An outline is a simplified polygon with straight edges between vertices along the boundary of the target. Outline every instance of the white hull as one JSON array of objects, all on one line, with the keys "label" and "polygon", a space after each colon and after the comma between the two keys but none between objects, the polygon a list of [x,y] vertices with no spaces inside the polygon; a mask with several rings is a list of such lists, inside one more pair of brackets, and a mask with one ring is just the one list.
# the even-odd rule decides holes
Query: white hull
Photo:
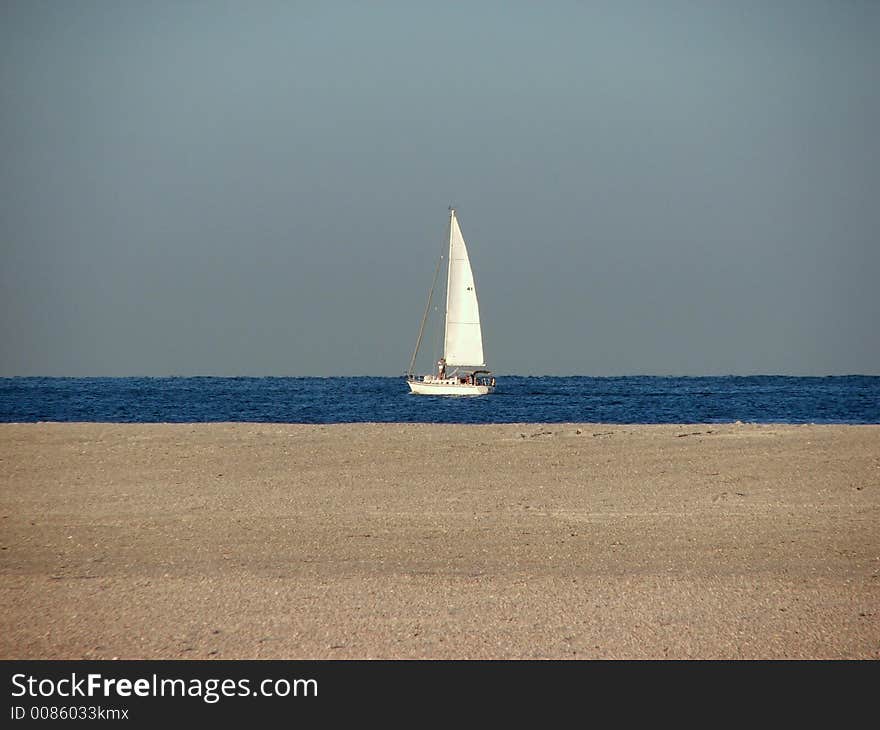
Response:
[{"label": "white hull", "polygon": [[411,380],[407,381],[413,394],[453,396],[476,396],[488,394],[493,392],[494,388],[488,385],[481,385],[443,381],[429,382]]}]

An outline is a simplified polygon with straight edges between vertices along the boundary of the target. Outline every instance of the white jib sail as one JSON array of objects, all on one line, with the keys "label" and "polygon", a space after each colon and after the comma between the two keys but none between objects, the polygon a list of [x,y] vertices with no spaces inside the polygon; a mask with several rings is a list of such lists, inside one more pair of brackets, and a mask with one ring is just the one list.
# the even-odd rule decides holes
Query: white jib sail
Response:
[{"label": "white jib sail", "polygon": [[485,366],[484,359],[478,301],[473,274],[464,240],[453,209],[450,214],[450,236],[444,354],[448,366]]}]

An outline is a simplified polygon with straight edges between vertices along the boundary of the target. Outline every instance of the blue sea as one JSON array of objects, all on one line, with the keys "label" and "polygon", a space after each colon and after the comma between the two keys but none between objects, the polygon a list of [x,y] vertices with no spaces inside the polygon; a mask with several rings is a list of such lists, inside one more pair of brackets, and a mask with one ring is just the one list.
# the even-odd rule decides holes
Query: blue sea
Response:
[{"label": "blue sea", "polygon": [[427,423],[557,423],[561,422],[648,423],[720,423],[727,422],[880,424],[880,376],[800,377],[766,376],[736,377],[529,377],[501,376],[495,394],[471,399],[411,395],[403,377],[345,377],[323,378],[250,377],[0,378],[0,422],[263,422],[324,424],[352,422]]}]

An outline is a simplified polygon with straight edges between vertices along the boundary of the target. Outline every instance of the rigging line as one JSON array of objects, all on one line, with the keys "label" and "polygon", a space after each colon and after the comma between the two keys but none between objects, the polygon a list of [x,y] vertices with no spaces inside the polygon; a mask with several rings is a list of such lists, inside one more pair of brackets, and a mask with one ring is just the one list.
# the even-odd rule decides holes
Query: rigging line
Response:
[{"label": "rigging line", "polygon": [[438,275],[443,257],[441,253],[436,266],[424,313],[422,319],[417,340],[408,371],[408,376],[412,376],[416,358],[419,350],[427,317],[429,312],[432,298]]}]

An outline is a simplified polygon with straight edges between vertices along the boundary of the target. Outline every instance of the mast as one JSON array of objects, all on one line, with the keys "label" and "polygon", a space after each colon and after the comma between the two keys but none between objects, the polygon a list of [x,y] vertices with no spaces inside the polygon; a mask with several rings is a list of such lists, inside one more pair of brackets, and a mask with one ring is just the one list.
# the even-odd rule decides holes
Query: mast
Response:
[{"label": "mast", "polygon": [[453,237],[455,214],[455,209],[450,205],[449,210],[450,214],[449,221],[448,250],[447,281],[444,329],[444,350],[443,357],[446,358],[446,348],[448,340],[449,324],[449,310],[450,288],[452,275],[453,247]]}]

